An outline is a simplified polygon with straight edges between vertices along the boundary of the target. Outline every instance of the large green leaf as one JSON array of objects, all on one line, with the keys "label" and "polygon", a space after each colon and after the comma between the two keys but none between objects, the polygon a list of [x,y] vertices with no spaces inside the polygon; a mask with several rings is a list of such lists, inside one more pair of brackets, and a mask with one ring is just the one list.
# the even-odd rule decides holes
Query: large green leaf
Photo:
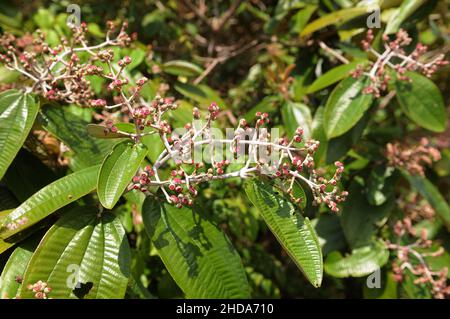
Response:
[{"label": "large green leaf", "polygon": [[39,104],[33,95],[24,93],[17,90],[10,90],[0,94],[0,180],[3,176],[7,169],[22,146],[30,130],[37,115],[39,107]]},{"label": "large green leaf", "polygon": [[0,298],[13,298],[17,296],[20,288],[22,279],[29,261],[31,258],[36,247],[44,234],[38,233],[25,241],[16,248],[10,256],[2,272],[0,279]]},{"label": "large green leaf", "polygon": [[315,231],[308,218],[304,218],[301,212],[296,209],[294,205],[281,194],[268,182],[256,181],[246,181],[245,186],[245,190],[250,200],[257,208],[274,235],[313,286],[318,287],[321,285],[323,273],[323,261],[322,254],[318,238]]},{"label": "large green leaf", "polygon": [[423,4],[429,0],[407,0],[402,2],[401,6],[390,16],[389,20],[386,25],[385,34],[389,34],[397,32],[402,23],[415,11],[423,5]]},{"label": "large green leaf", "polygon": [[184,208],[180,209],[166,203],[161,205],[155,198],[147,197],[143,206],[143,219],[145,228],[167,269],[178,285],[184,292],[187,298],[249,298],[250,291],[244,269],[239,256],[224,233],[213,224],[209,220],[200,210]]},{"label": "large green leaf", "polygon": [[350,255],[343,257],[340,252],[336,251],[329,254],[324,265],[325,272],[334,277],[340,278],[351,277],[362,277],[368,275],[381,268],[388,260],[389,256],[389,252],[385,244],[378,240],[370,245],[354,249]]},{"label": "large green leaf", "polygon": [[41,280],[47,283],[52,290],[47,297],[54,298],[96,298],[100,299],[123,298],[127,287],[130,271],[130,250],[123,227],[118,219],[112,213],[104,213],[99,216],[97,208],[84,206],[76,208],[67,213],[51,227],[42,240],[31,259],[24,276],[24,280],[20,293],[21,298],[34,298],[34,293],[27,288],[28,284],[33,284]]},{"label": "large green leaf", "polygon": [[143,144],[135,144],[130,141],[123,141],[115,146],[109,155],[104,160],[99,173],[97,191],[101,204],[110,210],[117,202],[122,195],[132,178],[136,173],[140,165],[147,153],[147,147]]},{"label": "large green leaf", "polygon": [[368,78],[360,79],[356,79],[352,77],[348,77],[339,83],[333,91],[327,101],[324,113],[324,126],[328,139],[334,138],[343,134],[352,128],[363,116],[366,111],[371,105],[373,98],[373,94],[365,94],[361,92],[368,84]]},{"label": "large green leaf", "polygon": [[[6,238],[36,223],[49,215],[59,209],[87,194],[94,190],[96,186],[96,180],[100,166],[94,166],[89,168],[76,172],[59,179],[43,188],[33,195],[8,215],[2,222],[0,233],[0,238]],[[16,228],[6,228],[7,223],[15,223]],[[19,221],[23,222],[21,225]]]},{"label": "large green leaf", "polygon": [[302,103],[286,102],[282,107],[282,116],[283,122],[286,126],[286,132],[289,138],[293,137],[297,128],[302,127],[304,131],[304,138],[308,140],[311,136],[312,117],[310,110],[306,105]]},{"label": "large green leaf", "polygon": [[440,219],[441,219],[448,230],[450,231],[450,208],[448,204],[437,188],[430,181],[424,177],[417,175],[411,175],[404,171],[403,174],[407,179],[413,188],[417,190],[430,204],[435,210]]},{"label": "large green leaf", "polygon": [[407,72],[406,75],[411,81],[396,80],[395,83],[396,93],[397,99],[404,113],[412,120],[419,125],[433,132],[441,132],[445,131],[447,118],[443,98],[439,89],[431,80],[424,76],[414,72]]},{"label": "large green leaf", "polygon": [[309,86],[308,85],[307,93],[310,94],[320,90],[333,84],[339,81],[348,76],[349,76],[350,72],[354,70],[357,66],[367,63],[364,61],[359,60],[348,63],[340,65],[331,69],[319,77]]},{"label": "large green leaf", "polygon": [[60,140],[73,151],[73,156],[71,162],[71,167],[76,170],[86,168],[95,165],[100,164],[106,155],[112,148],[117,141],[94,138],[87,132],[87,126],[89,123],[82,118],[70,112],[68,108],[55,105],[47,105],[42,108],[39,119],[45,129]]}]

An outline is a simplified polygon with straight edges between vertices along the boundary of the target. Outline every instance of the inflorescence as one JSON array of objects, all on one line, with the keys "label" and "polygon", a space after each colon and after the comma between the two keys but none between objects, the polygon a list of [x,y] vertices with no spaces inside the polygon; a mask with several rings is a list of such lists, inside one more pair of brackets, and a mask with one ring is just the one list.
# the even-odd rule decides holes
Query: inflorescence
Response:
[{"label": "inflorescence", "polygon": [[448,64],[448,61],[444,60],[444,54],[440,54],[424,61],[428,48],[419,42],[411,53],[407,54],[407,47],[412,41],[407,32],[401,29],[396,33],[395,38],[391,40],[387,34],[382,36],[384,52],[380,53],[372,47],[374,36],[373,31],[369,29],[365,38],[362,42],[363,49],[371,53],[376,57],[376,61],[366,66],[360,64],[352,73],[353,78],[358,78],[362,76],[367,76],[370,80],[370,84],[362,91],[366,94],[373,94],[379,98],[383,92],[386,91],[393,74],[400,80],[408,81],[409,79],[405,73],[408,71],[417,71],[429,77],[441,66]]}]

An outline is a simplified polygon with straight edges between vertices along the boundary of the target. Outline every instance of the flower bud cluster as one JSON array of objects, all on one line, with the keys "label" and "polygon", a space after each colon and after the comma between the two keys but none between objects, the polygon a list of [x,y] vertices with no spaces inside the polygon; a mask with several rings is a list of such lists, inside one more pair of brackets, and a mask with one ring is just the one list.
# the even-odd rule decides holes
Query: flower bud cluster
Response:
[{"label": "flower bud cluster", "polygon": [[406,31],[401,29],[397,32],[394,39],[390,39],[388,35],[383,35],[383,42],[384,52],[380,53],[371,46],[374,39],[373,31],[369,29],[366,34],[366,38],[361,42],[362,48],[376,57],[376,61],[371,63],[365,67],[359,65],[351,74],[355,79],[365,75],[370,78],[370,83],[362,92],[366,94],[373,94],[379,98],[383,92],[387,90],[388,84],[391,79],[391,75],[394,74],[400,80],[410,81],[405,73],[408,71],[416,71],[421,73],[428,77],[432,76],[440,66],[448,64],[448,61],[444,60],[444,55],[440,54],[424,62],[427,51],[427,47],[420,43],[417,44],[415,49],[409,54],[406,53],[406,47],[411,44],[412,40]]},{"label": "flower bud cluster", "polygon": [[424,176],[425,165],[430,165],[434,162],[440,160],[441,156],[439,150],[429,145],[429,142],[427,138],[422,138],[418,145],[412,145],[408,143],[403,143],[401,144],[397,142],[393,143],[388,143],[386,146],[386,150],[385,155],[388,160],[388,164],[393,167],[405,169],[411,174]]},{"label": "flower bud cluster", "polygon": [[[152,109],[136,109],[135,118],[145,118],[153,114],[151,121],[151,127],[158,130],[165,149],[159,156],[152,168],[148,167],[138,172],[129,186],[128,190],[136,189],[148,193],[151,186],[160,187],[166,197],[167,201],[179,207],[190,206],[198,193],[198,184],[206,181],[217,180],[235,177],[248,178],[260,175],[264,175],[281,182],[294,202],[300,203],[301,199],[294,196],[293,185],[296,180],[311,188],[314,198],[314,204],[326,204],[334,213],[339,211],[338,204],[346,199],[348,192],[339,190],[338,184],[344,170],[343,163],[335,162],[336,169],[332,178],[327,179],[319,175],[315,168],[313,156],[319,146],[319,142],[312,140],[303,141],[303,128],[297,128],[292,139],[284,137],[272,142],[271,137],[265,125],[270,123],[268,114],[259,112],[255,114],[255,123],[253,127],[245,120],[241,119],[231,139],[219,139],[214,137],[211,130],[211,123],[218,118],[220,110],[216,103],[210,103],[206,117],[206,124],[200,128],[195,126],[194,122],[185,124],[186,133],[179,135],[175,132],[169,136],[170,130],[165,129],[167,122],[161,118],[161,106],[168,105],[162,109],[174,109],[167,100],[157,97],[152,104]],[[247,160],[231,168],[232,159],[217,160],[211,152],[211,158],[202,162],[194,162],[191,155],[193,148],[204,145],[211,146],[217,143],[226,145],[234,156],[238,156],[239,150],[243,149],[247,151],[245,156]],[[167,180],[160,180],[160,167],[166,164],[170,159],[175,166]],[[269,162],[266,157],[257,155],[264,152],[269,156],[278,151],[279,158],[276,163]],[[198,120],[200,116],[200,110],[193,108],[193,120]]]},{"label": "flower bud cluster", "polygon": [[31,290],[34,294],[35,292],[35,298],[40,299],[51,299],[49,298],[48,297],[49,293],[51,293],[52,289],[49,287],[47,283],[40,280],[34,284],[30,284],[27,286],[28,290]]},{"label": "flower bud cluster", "polygon": [[[131,39],[125,31],[127,23],[124,23],[115,39],[110,38],[111,32],[109,28],[105,41],[97,45],[89,46],[86,35],[87,29],[86,23],[72,27],[72,36],[70,40],[61,37],[60,44],[52,48],[47,42],[45,34],[38,29],[34,35],[26,34],[20,38],[5,32],[0,38],[0,63],[4,64],[6,68],[16,71],[30,81],[24,81],[23,85],[28,89],[43,96],[49,100],[77,104],[83,106],[90,106],[103,107],[106,103],[100,99],[93,99],[94,95],[87,75],[103,75],[103,68],[95,64],[96,61],[111,62],[114,56],[111,47],[122,47],[130,45]],[[113,80],[110,89],[117,89],[128,83],[126,80],[114,78],[114,74],[110,76]],[[131,63],[131,57],[125,57],[118,62],[123,67]],[[88,53],[89,59],[81,58],[84,53]]]}]

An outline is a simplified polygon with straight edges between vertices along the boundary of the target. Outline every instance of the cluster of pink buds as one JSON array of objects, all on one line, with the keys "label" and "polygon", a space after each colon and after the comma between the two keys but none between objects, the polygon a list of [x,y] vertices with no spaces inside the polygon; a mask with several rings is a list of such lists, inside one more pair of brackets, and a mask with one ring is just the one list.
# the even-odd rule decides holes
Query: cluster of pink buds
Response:
[{"label": "cluster of pink buds", "polygon": [[6,224],[4,227],[9,230],[14,230],[27,223],[28,222],[28,218],[26,217],[22,217],[14,221],[7,223]]},{"label": "cluster of pink buds", "polygon": [[[213,133],[212,122],[218,118],[220,110],[217,104],[213,103],[209,106],[204,125],[194,122],[199,120],[201,116],[197,108],[193,108],[193,121],[184,125],[184,134],[167,129],[169,126],[162,116],[167,109],[174,109],[172,102],[158,96],[149,109],[135,108],[132,113],[135,120],[144,120],[150,117],[150,128],[157,131],[165,147],[152,167],[148,167],[138,172],[127,190],[139,190],[148,194],[151,186],[160,188],[169,202],[179,207],[192,205],[198,192],[197,185],[203,182],[226,179],[234,177],[247,178],[264,175],[279,181],[284,185],[286,193],[290,194],[294,202],[300,203],[301,199],[294,197],[293,185],[295,181],[299,181],[311,189],[314,196],[314,204],[326,204],[334,213],[339,211],[338,204],[346,199],[348,192],[339,190],[338,183],[341,178],[344,168],[342,163],[335,162],[336,169],[333,176],[329,180],[319,175],[314,166],[313,156],[319,146],[319,142],[312,140],[303,141],[303,130],[299,127],[295,132],[294,137],[290,140],[285,137],[272,139],[270,133],[265,125],[270,123],[268,114],[259,112],[255,114],[256,119],[253,128],[246,120],[241,119],[229,138],[219,138]],[[170,159],[175,166],[171,172],[170,178],[164,180],[160,179],[160,170]],[[224,147],[230,151],[228,158],[219,159],[215,157],[215,144],[219,150]],[[208,152],[199,151],[206,157],[198,161],[194,160],[193,152],[198,151],[203,147],[209,148]],[[276,154],[276,160],[269,159]],[[236,161],[241,164],[231,166]]]},{"label": "cluster of pink buds", "polygon": [[396,203],[398,207],[408,219],[410,219],[413,221],[419,221],[425,219],[431,219],[435,216],[435,212],[434,208],[430,205],[428,201],[426,200],[416,192],[412,192],[408,190],[406,195],[401,195],[397,197]]},{"label": "cluster of pink buds", "polygon": [[434,162],[440,160],[441,156],[439,150],[429,145],[430,144],[427,138],[422,138],[418,145],[411,145],[405,142],[401,144],[397,142],[395,143],[387,143],[385,155],[389,162],[389,165],[393,167],[406,169],[409,173],[424,176],[424,165],[430,165]]},{"label": "cluster of pink buds", "polygon": [[129,189],[132,189],[139,190],[145,193],[148,191],[147,187],[151,182],[151,178],[154,174],[154,173],[151,166],[147,165],[144,169],[140,171],[137,175],[133,177],[132,182],[132,183],[129,187]]},{"label": "cluster of pink buds", "polygon": [[[111,39],[111,33],[114,28],[109,28],[104,42],[90,47],[86,36],[87,25],[83,23],[79,26],[72,26],[72,39],[61,38],[58,46],[52,47],[47,43],[45,34],[39,30],[32,36],[27,34],[19,38],[5,32],[0,38],[0,63],[4,64],[6,68],[13,70],[19,73],[30,81],[22,81],[23,85],[29,90],[42,95],[49,100],[59,101],[86,106],[92,105],[98,107],[104,107],[104,102],[100,99],[93,100],[93,94],[90,82],[85,75],[103,75],[104,71],[102,67],[96,65],[96,61],[110,61],[113,57],[113,51],[107,48],[128,46],[132,40],[125,31],[128,23],[124,23],[115,39]],[[128,81],[114,77],[114,70],[107,77],[113,79],[113,89],[122,87]],[[132,62],[128,56],[118,62],[124,66]],[[87,53],[88,58],[84,57]]]},{"label": "cluster of pink buds", "polygon": [[214,102],[213,103],[212,102],[208,108],[209,114],[211,120],[215,120],[217,117],[219,113],[219,109],[218,105]]},{"label": "cluster of pink buds", "polygon": [[47,283],[40,280],[39,281],[33,284],[30,284],[26,287],[30,290],[35,293],[35,298],[40,299],[49,299],[48,296],[48,295],[52,290],[48,285]]},{"label": "cluster of pink buds", "polygon": [[105,136],[109,134],[110,133],[116,133],[118,130],[116,126],[114,126],[113,122],[110,120],[106,121],[106,127],[104,128],[104,132]]},{"label": "cluster of pink buds", "polygon": [[374,38],[373,31],[369,29],[365,38],[362,42],[363,49],[371,53],[376,57],[376,61],[370,64],[366,68],[360,65],[352,72],[352,76],[356,78],[363,76],[367,76],[370,80],[370,84],[364,90],[364,94],[373,94],[378,98],[386,90],[391,79],[390,70],[395,71],[397,78],[401,80],[409,80],[405,74],[407,70],[420,72],[429,77],[441,66],[445,65],[449,62],[444,60],[444,55],[440,54],[430,59],[424,60],[427,51],[427,47],[419,43],[413,52],[408,55],[405,51],[405,47],[409,45],[412,41],[407,32],[401,29],[396,34],[395,38],[392,41],[387,35],[383,35],[383,40],[384,52],[380,53],[375,50],[372,46],[372,42]]}]

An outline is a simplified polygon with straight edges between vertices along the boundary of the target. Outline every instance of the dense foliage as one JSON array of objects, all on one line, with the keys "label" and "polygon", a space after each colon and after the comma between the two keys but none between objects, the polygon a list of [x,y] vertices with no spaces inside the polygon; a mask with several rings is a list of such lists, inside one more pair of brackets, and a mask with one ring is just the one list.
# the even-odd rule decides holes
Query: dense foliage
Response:
[{"label": "dense foliage", "polygon": [[87,1],[66,1],[2,1],[0,10],[0,296],[8,298],[448,298],[450,272],[450,192],[449,67],[446,60],[450,43],[448,2],[442,0],[306,1],[289,0],[269,1],[255,0]]}]

